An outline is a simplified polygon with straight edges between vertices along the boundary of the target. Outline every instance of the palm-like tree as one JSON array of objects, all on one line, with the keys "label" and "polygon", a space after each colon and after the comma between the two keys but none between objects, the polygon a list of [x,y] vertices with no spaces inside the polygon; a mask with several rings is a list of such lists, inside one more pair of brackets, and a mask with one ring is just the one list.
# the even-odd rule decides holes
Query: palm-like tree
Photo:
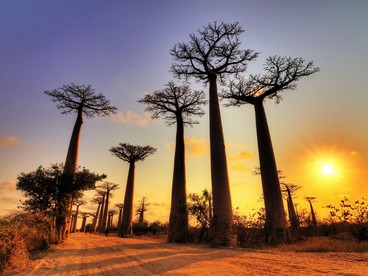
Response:
[{"label": "palm-like tree", "polygon": [[74,204],[76,207],[74,219],[72,225],[71,232],[75,232],[76,231],[76,227],[79,213],[79,207],[84,204],[87,203],[83,200],[79,199],[75,201]]},{"label": "palm-like tree", "polygon": [[272,143],[263,103],[266,98],[274,98],[278,104],[282,98],[280,92],[296,89],[296,81],[305,76],[308,76],[319,71],[319,67],[314,67],[313,62],[306,63],[302,58],[295,58],[272,56],[266,60],[265,69],[266,73],[263,75],[250,75],[248,81],[240,77],[237,82],[234,81],[230,82],[228,91],[224,91],[223,97],[229,100],[228,106],[239,106],[245,104],[251,104],[255,107],[256,126],[261,176],[266,213],[266,222],[265,226],[266,240],[269,242],[278,242],[287,240],[287,233],[286,220],[277,168]]},{"label": "palm-like tree", "polygon": [[211,175],[213,199],[214,216],[211,225],[211,237],[213,245],[229,245],[232,224],[233,220],[231,199],[227,167],[227,163],[221,117],[218,94],[217,84],[218,78],[222,84],[226,76],[234,74],[236,75],[246,70],[248,61],[252,60],[258,55],[250,50],[241,50],[239,37],[243,30],[238,23],[222,23],[215,22],[197,31],[198,34],[190,34],[190,43],[179,43],[171,50],[171,54],[176,62],[172,65],[171,70],[176,77],[188,79],[192,77],[209,85],[210,155],[211,153]]},{"label": "palm-like tree", "polygon": [[146,105],[146,110],[152,114],[152,118],[164,118],[167,125],[176,124],[176,140],[172,188],[171,206],[169,224],[168,240],[175,242],[186,242],[188,237],[188,216],[186,208],[186,184],[185,159],[184,125],[191,125],[199,123],[191,118],[193,116],[203,116],[204,112],[201,106],[206,103],[203,91],[192,91],[188,85],[176,86],[173,82],[169,82],[164,89],[156,91],[151,94],[146,94],[139,102]]},{"label": "palm-like tree", "polygon": [[121,143],[116,147],[110,148],[110,152],[117,157],[122,160],[129,163],[129,169],[126,188],[124,200],[124,204],[122,221],[119,227],[119,236],[124,237],[132,234],[132,228],[133,206],[134,186],[135,164],[136,162],[145,160],[145,158],[154,153],[156,149],[150,146],[137,146],[126,143]]},{"label": "palm-like tree", "polygon": [[[52,97],[52,101],[56,103],[57,108],[62,110],[62,114],[68,114],[73,112],[77,112],[77,118],[73,130],[64,166],[65,187],[65,191],[71,190],[67,186],[73,185],[75,172],[77,167],[79,147],[79,140],[81,129],[83,122],[83,115],[89,118],[96,116],[108,116],[111,114],[116,112],[117,108],[110,105],[110,101],[105,98],[105,96],[100,93],[96,94],[94,89],[89,85],[76,85],[71,83],[50,91],[45,91],[44,93]],[[69,228],[70,218],[67,214],[71,210],[72,204],[72,197],[69,197],[63,206],[58,210],[57,227],[59,239],[65,239],[67,236],[67,229]]]},{"label": "palm-like tree", "polygon": [[316,198],[317,197],[308,196],[304,198],[308,201],[308,202],[310,206],[311,222],[311,226],[317,226],[317,222],[315,213],[313,207],[312,203]]}]

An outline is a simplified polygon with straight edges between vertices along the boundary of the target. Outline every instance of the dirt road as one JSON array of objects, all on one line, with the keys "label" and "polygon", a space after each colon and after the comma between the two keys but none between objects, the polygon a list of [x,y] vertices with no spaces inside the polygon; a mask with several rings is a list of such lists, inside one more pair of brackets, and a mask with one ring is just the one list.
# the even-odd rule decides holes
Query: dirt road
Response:
[{"label": "dirt road", "polygon": [[131,238],[124,239],[115,237],[108,237],[96,235],[88,235],[76,233],[71,235],[65,243],[55,246],[41,259],[33,261],[33,269],[23,272],[17,275],[238,275],[368,275],[368,253],[305,253],[283,252],[272,250],[218,249],[201,246],[169,244],[157,241]]}]

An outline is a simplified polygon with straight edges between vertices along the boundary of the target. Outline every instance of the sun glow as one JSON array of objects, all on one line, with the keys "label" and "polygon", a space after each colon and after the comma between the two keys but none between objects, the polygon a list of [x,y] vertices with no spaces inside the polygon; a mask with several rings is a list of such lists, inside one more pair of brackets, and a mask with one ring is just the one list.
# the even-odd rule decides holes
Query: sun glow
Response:
[{"label": "sun glow", "polygon": [[334,167],[330,164],[326,164],[322,166],[322,173],[325,175],[332,175],[335,171]]}]

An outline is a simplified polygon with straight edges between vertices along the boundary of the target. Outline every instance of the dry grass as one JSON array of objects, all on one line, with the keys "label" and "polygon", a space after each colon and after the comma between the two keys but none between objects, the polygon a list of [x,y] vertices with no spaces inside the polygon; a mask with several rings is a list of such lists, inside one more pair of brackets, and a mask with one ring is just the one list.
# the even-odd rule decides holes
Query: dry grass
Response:
[{"label": "dry grass", "polygon": [[308,252],[368,252],[368,241],[360,242],[351,239],[347,240],[343,240],[334,238],[320,237],[314,237],[307,240],[297,242],[292,244],[282,245],[278,246],[277,249],[283,251]]}]

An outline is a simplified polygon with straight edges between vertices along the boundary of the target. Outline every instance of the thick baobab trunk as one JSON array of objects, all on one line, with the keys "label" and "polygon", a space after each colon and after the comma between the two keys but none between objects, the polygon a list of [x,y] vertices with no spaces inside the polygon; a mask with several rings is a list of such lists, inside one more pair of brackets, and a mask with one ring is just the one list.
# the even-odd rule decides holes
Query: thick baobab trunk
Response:
[{"label": "thick baobab trunk", "polygon": [[172,186],[172,191],[171,206],[169,223],[168,240],[172,242],[187,242],[188,236],[188,216],[186,206],[186,184],[185,161],[184,127],[183,118],[178,114],[177,121],[176,146],[175,149],[174,166]]},{"label": "thick baobab trunk", "polygon": [[136,162],[130,162],[126,188],[124,200],[124,204],[122,220],[121,224],[119,228],[119,234],[121,237],[125,237],[132,234],[132,228],[133,206],[134,185],[135,163]]},{"label": "thick baobab trunk", "polygon": [[213,203],[213,217],[210,229],[210,233],[211,243],[214,245],[229,245],[233,220],[231,197],[228,178],[227,163],[223,133],[220,110],[217,88],[216,75],[209,75],[209,109],[210,131],[211,178],[212,183]]},{"label": "thick baobab trunk", "polygon": [[263,192],[266,214],[265,230],[266,242],[271,243],[277,243],[286,241],[287,237],[287,233],[286,220],[278,174],[276,164],[273,148],[265,112],[262,101],[259,101],[254,104],[255,109],[257,136],[259,157]]},{"label": "thick baobab trunk", "polygon": [[[73,185],[75,172],[77,167],[78,158],[79,142],[80,133],[83,122],[82,115],[82,108],[79,108],[77,118],[73,130],[69,145],[67,156],[65,161],[63,173],[64,173],[64,180],[65,190],[69,190],[68,186]],[[62,239],[66,239],[68,234],[68,230],[70,227],[70,212],[72,208],[72,198],[67,196],[66,202],[61,205],[61,210],[59,210],[59,218],[58,223],[60,224],[58,227],[59,231],[59,237]]]},{"label": "thick baobab trunk", "polygon": [[288,210],[290,225],[291,230],[295,230],[299,228],[299,223],[298,219],[293,202],[290,190],[287,186],[287,191],[288,195],[287,200]]},{"label": "thick baobab trunk", "polygon": [[108,227],[108,217],[109,199],[110,191],[107,191],[105,201],[103,213],[101,226],[99,230],[99,232],[103,233],[105,232],[107,227]]}]

